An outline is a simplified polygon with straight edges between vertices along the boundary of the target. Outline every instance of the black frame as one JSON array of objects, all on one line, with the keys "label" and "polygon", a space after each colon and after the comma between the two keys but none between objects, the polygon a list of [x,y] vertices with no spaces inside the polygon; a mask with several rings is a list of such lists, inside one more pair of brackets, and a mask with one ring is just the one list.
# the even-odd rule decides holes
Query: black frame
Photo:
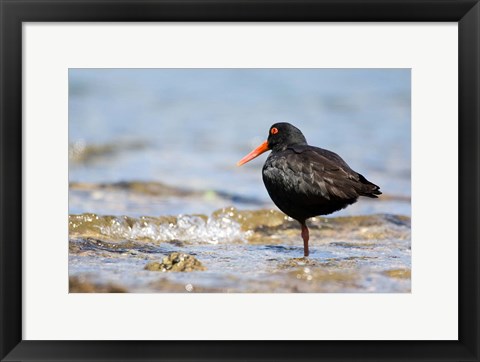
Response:
[{"label": "black frame", "polygon": [[[142,361],[255,360],[261,361],[316,360],[418,360],[479,361],[479,207],[479,186],[480,20],[480,5],[477,0],[216,0],[61,0],[0,0],[1,31],[0,104],[0,201],[0,266],[0,304],[0,357],[1,361],[106,360]],[[22,341],[22,79],[22,23],[27,21],[90,21],[375,21],[443,21],[458,22],[459,26],[459,305],[459,341],[184,341]]]}]

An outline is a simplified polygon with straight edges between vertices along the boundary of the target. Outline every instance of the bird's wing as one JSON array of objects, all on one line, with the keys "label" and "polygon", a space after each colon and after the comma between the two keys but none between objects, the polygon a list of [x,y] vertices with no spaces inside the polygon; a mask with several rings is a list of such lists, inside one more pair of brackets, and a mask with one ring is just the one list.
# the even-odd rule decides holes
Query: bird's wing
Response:
[{"label": "bird's wing", "polygon": [[312,161],[319,164],[325,169],[329,169],[333,171],[341,169],[348,173],[353,175],[357,175],[339,155],[331,151],[324,149],[316,147],[305,145],[296,145],[289,148],[297,154],[303,155],[307,158],[312,159]]},{"label": "bird's wing", "polygon": [[311,197],[311,201],[315,202],[315,196],[321,196],[328,200],[344,200],[355,199],[362,195],[362,176],[351,169],[341,157],[330,151],[318,148],[297,146],[295,149],[287,150],[288,157],[281,157],[274,161],[278,165],[274,165],[283,172],[285,176],[290,175],[294,175],[295,184],[290,185],[307,198]]}]

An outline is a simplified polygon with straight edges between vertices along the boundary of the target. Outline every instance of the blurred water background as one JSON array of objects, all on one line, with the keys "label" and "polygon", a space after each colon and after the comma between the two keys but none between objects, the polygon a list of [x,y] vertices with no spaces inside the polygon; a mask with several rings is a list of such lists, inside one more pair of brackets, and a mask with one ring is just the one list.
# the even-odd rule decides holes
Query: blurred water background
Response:
[{"label": "blurred water background", "polygon": [[[261,170],[266,154],[240,169],[235,166],[236,161],[266,139],[269,126],[276,122],[290,122],[302,130],[310,144],[331,150],[341,155],[350,166],[380,186],[384,194],[401,197],[384,206],[389,210],[355,205],[336,215],[382,211],[410,215],[410,206],[403,198],[410,198],[410,69],[71,69],[69,73],[69,133],[70,153],[69,182],[87,182],[156,181],[170,185],[204,192],[217,191],[234,195],[230,203],[240,208],[250,208],[256,204],[244,203],[250,199],[270,204],[261,177]],[[169,214],[211,212],[220,205],[211,200],[198,205],[194,200],[153,200],[147,210],[126,198],[123,202],[130,214]],[[122,202],[88,202],[73,191],[70,200],[70,213],[90,212],[115,213]]]},{"label": "blurred water background", "polygon": [[[263,185],[261,171],[266,154],[241,167],[236,167],[236,162],[266,139],[269,127],[276,122],[289,122],[301,129],[310,144],[336,152],[354,169],[379,186],[384,194],[381,200],[364,199],[331,217],[382,214],[410,216],[411,170],[410,69],[69,69],[69,214],[74,215],[88,213],[136,218],[144,216],[180,216],[176,223],[186,222],[192,240],[198,232],[198,220],[180,220],[181,215],[211,215],[215,210],[232,207],[238,210],[264,210],[275,209]],[[84,263],[86,259],[71,256],[70,275],[81,275],[87,271],[94,272],[101,261]],[[301,252],[287,248],[276,250],[274,254],[285,260]],[[210,228],[210,237],[232,231],[224,224]],[[398,267],[409,269],[409,238],[405,251]],[[117,235],[100,228],[105,236],[119,241]],[[398,284],[387,284],[382,290],[399,290]],[[295,231],[294,241],[301,247],[301,241]],[[338,254],[344,257],[351,255],[352,249]],[[123,220],[117,221],[121,235]],[[409,290],[403,280],[401,290]],[[129,223],[123,232],[133,229]],[[386,263],[385,270],[393,265]]]}]

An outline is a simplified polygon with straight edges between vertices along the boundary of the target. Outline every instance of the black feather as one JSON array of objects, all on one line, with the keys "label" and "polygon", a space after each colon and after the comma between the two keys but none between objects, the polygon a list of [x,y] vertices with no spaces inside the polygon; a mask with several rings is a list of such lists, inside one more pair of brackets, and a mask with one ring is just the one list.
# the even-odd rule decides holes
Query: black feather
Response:
[{"label": "black feather", "polygon": [[[333,152],[313,146],[309,146],[301,133],[297,128],[289,129],[286,123],[279,123],[272,126],[278,128],[278,133],[270,136],[268,142],[274,142],[275,146],[266,161],[262,170],[263,180],[267,190],[274,203],[286,214],[302,223],[307,219],[314,216],[330,214],[356,202],[359,196],[374,198],[381,194],[379,187],[369,181],[362,175],[352,170],[340,156]],[[289,131],[293,132],[290,138]]]}]

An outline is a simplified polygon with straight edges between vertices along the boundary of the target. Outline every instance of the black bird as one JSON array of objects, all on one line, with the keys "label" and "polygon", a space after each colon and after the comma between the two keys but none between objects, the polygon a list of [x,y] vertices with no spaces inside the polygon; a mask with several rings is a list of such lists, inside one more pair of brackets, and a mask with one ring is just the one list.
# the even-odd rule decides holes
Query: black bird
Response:
[{"label": "black bird", "polygon": [[309,238],[309,231],[305,221],[314,216],[330,214],[356,202],[359,196],[374,198],[381,194],[378,186],[372,183],[360,174],[352,170],[342,158],[335,153],[324,149],[308,145],[305,137],[299,129],[288,123],[276,123],[270,127],[268,139],[238,162],[237,166],[242,165],[269,150],[272,151],[265,163],[262,170],[264,184],[272,200],[280,210],[300,223],[302,228],[301,234],[304,242],[304,255],[309,256],[308,242]]}]

